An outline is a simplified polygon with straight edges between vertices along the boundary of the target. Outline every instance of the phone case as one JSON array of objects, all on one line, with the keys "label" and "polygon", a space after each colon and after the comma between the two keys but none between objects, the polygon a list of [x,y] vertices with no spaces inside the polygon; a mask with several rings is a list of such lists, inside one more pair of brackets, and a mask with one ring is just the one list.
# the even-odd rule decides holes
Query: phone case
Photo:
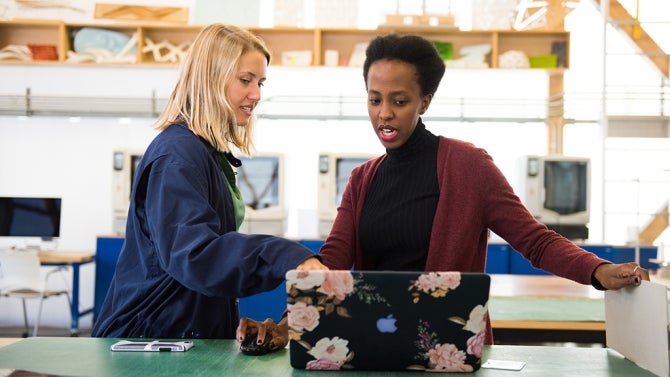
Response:
[{"label": "phone case", "polygon": [[189,341],[133,341],[123,340],[113,344],[110,348],[113,351],[147,352],[183,352],[187,351],[193,347],[193,342]]}]

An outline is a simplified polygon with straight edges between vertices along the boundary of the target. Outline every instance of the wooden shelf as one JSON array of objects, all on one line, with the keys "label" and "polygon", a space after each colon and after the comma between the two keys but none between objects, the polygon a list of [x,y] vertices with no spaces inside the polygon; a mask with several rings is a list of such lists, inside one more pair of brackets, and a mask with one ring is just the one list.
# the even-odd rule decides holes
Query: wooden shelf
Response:
[{"label": "wooden shelf", "polygon": [[[337,51],[339,65],[347,65],[355,46],[360,43],[367,43],[377,35],[391,33],[422,35],[429,40],[452,43],[455,59],[460,58],[459,53],[460,49],[466,46],[482,44],[491,44],[491,52],[487,57],[487,62],[490,68],[498,68],[498,57],[503,53],[510,50],[521,50],[528,56],[545,56],[551,54],[553,42],[562,42],[565,46],[564,68],[569,68],[569,32],[559,31],[462,31],[453,28],[435,27],[402,27],[383,26],[376,30],[325,28],[310,29],[286,27],[270,28],[247,28],[264,39],[272,52],[272,65],[281,65],[283,53],[290,51],[311,51],[311,66],[324,66],[326,60],[325,55],[328,50]],[[157,62],[151,52],[142,52],[148,38],[154,43],[166,41],[175,46],[192,41],[202,26],[198,25],[180,25],[136,23],[115,23],[111,24],[89,23],[69,23],[53,20],[14,20],[0,22],[0,48],[10,45],[42,44],[55,46],[58,54],[58,63],[77,64],[67,61],[67,52],[73,50],[74,38],[75,33],[85,27],[101,28],[118,32],[130,37],[137,35],[137,53],[136,62],[127,64],[155,64],[176,65],[174,62]],[[0,60],[0,64],[17,64],[16,60]],[[23,64],[33,64],[29,61]]]},{"label": "wooden shelf", "polygon": [[59,21],[51,21],[17,20],[12,22],[0,21],[0,49],[10,45],[26,45],[30,44],[55,46],[57,54],[59,58],[65,55],[65,51],[62,38],[65,33],[65,25]]},{"label": "wooden shelf", "polygon": [[154,43],[159,43],[163,41],[168,41],[175,46],[184,45],[183,52],[193,40],[202,27],[198,26],[181,26],[176,28],[172,26],[164,25],[154,25],[150,26],[142,26],[137,29],[138,37],[138,63],[165,64],[156,61],[151,51],[143,52],[145,46],[147,46],[147,39]]},{"label": "wooden shelf", "polygon": [[[498,55],[510,50],[522,50],[528,57],[539,56],[546,56],[552,54],[552,45],[555,43],[564,43],[564,64],[558,68],[569,68],[569,55],[570,47],[569,32],[555,31],[526,31],[522,32],[508,31],[496,31]],[[493,68],[497,68],[497,64]]]},{"label": "wooden shelf", "polygon": [[[74,51],[74,40],[77,32],[85,28],[99,28],[109,30],[123,34],[129,38],[131,38],[134,34],[139,32],[139,27],[131,25],[119,24],[114,24],[113,26],[106,24],[94,24],[94,25],[83,23],[69,23],[64,26],[65,32],[62,36],[62,48],[65,52],[65,54],[59,55],[59,61],[64,62],[67,60],[67,52]],[[137,62],[141,62],[141,60],[137,58]]]},{"label": "wooden shelf", "polygon": [[318,48],[318,41],[319,29],[313,29],[294,28],[286,27],[281,27],[279,28],[247,28],[249,30],[263,39],[270,50],[272,56],[271,61],[271,65],[282,65],[282,53],[289,51],[312,51],[311,65],[317,65],[315,56],[319,56],[316,52]]}]

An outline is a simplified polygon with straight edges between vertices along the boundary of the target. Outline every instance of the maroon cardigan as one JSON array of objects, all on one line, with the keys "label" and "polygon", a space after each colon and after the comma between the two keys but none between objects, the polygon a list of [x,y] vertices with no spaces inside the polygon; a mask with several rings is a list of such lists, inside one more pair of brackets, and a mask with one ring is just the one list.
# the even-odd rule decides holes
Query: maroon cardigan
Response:
[{"label": "maroon cardigan", "polygon": [[[437,173],[440,190],[440,195],[433,224],[425,271],[443,271],[484,272],[485,268],[488,234],[489,229],[504,239],[536,267],[582,284],[592,284],[592,275],[597,266],[608,262],[581,248],[537,221],[520,200],[489,154],[484,150],[466,142],[441,136],[438,149]],[[320,251],[323,263],[331,269],[373,269],[364,263],[358,235],[359,223],[365,195],[377,169],[387,155],[383,155],[354,169],[344,193],[333,227]],[[486,344],[493,344],[492,333],[489,320]]]}]

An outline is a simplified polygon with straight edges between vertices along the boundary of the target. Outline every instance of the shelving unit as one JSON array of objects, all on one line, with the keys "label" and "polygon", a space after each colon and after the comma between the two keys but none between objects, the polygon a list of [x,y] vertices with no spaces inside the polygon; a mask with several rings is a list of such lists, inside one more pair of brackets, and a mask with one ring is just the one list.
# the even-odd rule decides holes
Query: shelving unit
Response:
[{"label": "shelving unit", "polygon": [[[528,56],[550,55],[553,42],[563,42],[566,46],[566,55],[569,50],[569,32],[559,31],[462,31],[453,28],[439,27],[399,27],[383,26],[374,30],[324,28],[309,29],[285,27],[275,28],[248,28],[266,41],[273,55],[271,64],[280,65],[282,53],[289,51],[308,51],[312,53],[311,66],[325,66],[325,53],[328,49],[337,51],[340,65],[347,63],[351,56],[355,45],[368,42],[377,35],[389,33],[410,34],[419,34],[431,40],[452,43],[455,59],[460,58],[459,51],[464,46],[483,44],[491,44],[491,52],[487,57],[489,68],[498,68],[498,57],[507,50],[521,50]],[[174,45],[191,42],[202,27],[198,25],[180,25],[136,23],[117,23],[109,24],[91,23],[87,24],[45,20],[14,20],[12,21],[0,21],[0,48],[10,45],[42,44],[55,45],[58,53],[58,62],[65,63],[68,51],[72,51],[75,32],[85,27],[101,28],[122,33],[130,38],[134,34],[138,35],[136,64],[157,64],[150,52],[142,53],[146,37],[155,43],[167,41]],[[558,68],[568,68],[569,57],[565,56],[566,66]],[[8,60],[1,60],[0,64],[13,62]]]},{"label": "shelving unit", "polygon": [[[494,69],[499,68],[499,55],[511,50],[521,51],[528,57],[551,55],[554,43],[563,44],[564,56],[557,59],[563,65],[548,70],[549,90],[547,94],[553,103],[553,109],[548,109],[547,122],[549,129],[549,153],[562,153],[562,133],[565,122],[562,109],[563,97],[563,71],[569,67],[570,33],[565,31],[534,30],[530,31],[498,30],[461,31],[452,27],[426,26],[394,26],[384,25],[375,30],[328,28],[309,29],[293,27],[261,28],[253,27],[247,28],[267,42],[272,54],[271,65],[282,65],[282,55],[286,52],[301,52],[311,55],[309,66],[326,66],[326,51],[337,51],[337,65],[348,66],[356,45],[368,42],[376,36],[391,33],[421,35],[430,40],[451,43],[453,48],[453,59],[460,59],[460,49],[466,46],[491,44],[491,52],[485,57],[488,67]],[[0,60],[0,65],[17,64],[27,65],[34,64],[86,64],[91,65],[156,66],[165,67],[176,66],[179,61],[156,61],[152,52],[142,52],[148,38],[154,43],[166,41],[175,46],[192,41],[203,26],[199,25],[176,25],[156,23],[71,23],[47,20],[14,20],[0,22],[0,50],[8,45],[45,44],[56,46],[58,61],[46,61]],[[132,63],[113,62],[95,63],[76,63],[67,60],[67,53],[73,49],[75,33],[85,27],[95,27],[123,33],[129,38],[137,34],[137,54]]]}]

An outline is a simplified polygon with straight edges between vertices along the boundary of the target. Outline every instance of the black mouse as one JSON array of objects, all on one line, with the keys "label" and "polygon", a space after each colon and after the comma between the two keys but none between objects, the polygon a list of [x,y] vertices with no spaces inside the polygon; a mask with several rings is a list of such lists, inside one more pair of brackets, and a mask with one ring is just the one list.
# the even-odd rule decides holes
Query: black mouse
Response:
[{"label": "black mouse", "polygon": [[263,344],[257,344],[257,334],[250,335],[246,336],[244,341],[240,344],[240,350],[243,354],[256,356],[265,354],[270,352],[270,345],[271,335],[272,334],[268,333]]}]

